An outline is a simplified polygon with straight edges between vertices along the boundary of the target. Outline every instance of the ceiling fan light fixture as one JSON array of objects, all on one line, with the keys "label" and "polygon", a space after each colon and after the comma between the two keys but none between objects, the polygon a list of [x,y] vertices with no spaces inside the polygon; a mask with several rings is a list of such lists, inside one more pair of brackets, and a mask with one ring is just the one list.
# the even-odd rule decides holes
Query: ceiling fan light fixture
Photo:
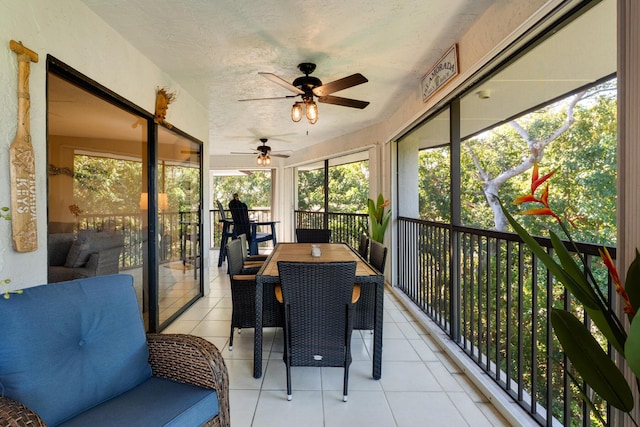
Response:
[{"label": "ceiling fan light fixture", "polygon": [[313,100],[306,102],[306,116],[310,124],[314,124],[317,122],[319,114],[317,105]]},{"label": "ceiling fan light fixture", "polygon": [[256,163],[258,166],[262,166],[263,162],[262,154],[258,155],[256,159]]},{"label": "ceiling fan light fixture", "polygon": [[271,164],[271,159],[269,155],[268,154],[264,156],[263,163],[266,167],[267,166]]},{"label": "ceiling fan light fixture", "polygon": [[302,107],[300,102],[295,102],[292,108],[291,113],[291,117],[294,123],[295,122],[299,122],[301,119],[303,114],[302,111]]}]

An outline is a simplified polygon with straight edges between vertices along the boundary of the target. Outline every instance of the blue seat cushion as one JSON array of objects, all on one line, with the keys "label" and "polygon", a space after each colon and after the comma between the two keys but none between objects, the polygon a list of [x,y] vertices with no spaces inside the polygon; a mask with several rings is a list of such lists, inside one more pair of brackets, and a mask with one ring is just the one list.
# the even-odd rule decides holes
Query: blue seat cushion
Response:
[{"label": "blue seat cushion", "polygon": [[8,299],[0,298],[0,393],[4,396],[22,402],[36,412],[49,426],[54,426],[141,384],[151,376],[145,332],[131,275],[109,275],[28,288],[21,294],[14,294]]},{"label": "blue seat cushion", "polygon": [[105,426],[122,427],[164,427],[201,426],[218,412],[217,392],[192,385],[176,382],[162,378],[152,377],[136,387],[113,399],[89,410],[70,420],[61,424],[60,427],[101,427]]}]

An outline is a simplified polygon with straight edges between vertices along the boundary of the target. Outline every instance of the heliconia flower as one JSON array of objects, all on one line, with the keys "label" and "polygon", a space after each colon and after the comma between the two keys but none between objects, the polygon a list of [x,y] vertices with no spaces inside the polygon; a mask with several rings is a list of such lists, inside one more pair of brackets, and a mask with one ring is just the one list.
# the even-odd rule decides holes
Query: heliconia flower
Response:
[{"label": "heliconia flower", "polygon": [[531,186],[533,194],[537,188],[551,177],[556,172],[555,170],[543,176],[538,178],[537,175],[535,179],[534,180],[532,175],[532,182]]},{"label": "heliconia flower", "polygon": [[603,262],[609,271],[611,277],[616,287],[616,291],[624,301],[624,312],[631,315],[633,317],[636,313],[630,302],[628,295],[622,285],[616,268],[614,263],[611,257],[606,248],[601,248],[599,252]]},{"label": "heliconia flower", "polygon": [[549,192],[549,188],[548,184],[547,184],[541,196],[540,201],[545,207],[549,208],[548,200]]},{"label": "heliconia flower", "polygon": [[531,192],[532,196],[534,194],[536,189],[535,183],[538,179],[539,175],[538,163],[536,161],[533,166],[532,176],[531,181]]},{"label": "heliconia flower", "polygon": [[513,204],[520,204],[528,202],[541,202],[540,200],[536,198],[533,194],[526,194],[528,195],[521,196],[514,200]]},{"label": "heliconia flower", "polygon": [[525,215],[536,215],[534,216],[542,215],[551,216],[553,217],[560,222],[561,222],[561,220],[551,209],[547,207],[542,207],[544,208],[536,208],[530,209],[526,211],[520,212],[520,214]]}]

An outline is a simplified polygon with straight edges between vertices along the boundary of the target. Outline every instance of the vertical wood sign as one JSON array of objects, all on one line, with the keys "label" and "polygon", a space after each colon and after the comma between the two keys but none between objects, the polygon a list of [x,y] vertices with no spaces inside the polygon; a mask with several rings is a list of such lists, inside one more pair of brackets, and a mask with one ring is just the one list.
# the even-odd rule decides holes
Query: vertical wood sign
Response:
[{"label": "vertical wood sign", "polygon": [[35,159],[30,132],[30,103],[29,84],[30,62],[38,62],[38,55],[18,42],[10,40],[10,49],[18,55],[18,120],[16,136],[10,147],[10,154],[11,216],[13,247],[16,252],[31,252],[37,249],[36,183],[35,170]]}]

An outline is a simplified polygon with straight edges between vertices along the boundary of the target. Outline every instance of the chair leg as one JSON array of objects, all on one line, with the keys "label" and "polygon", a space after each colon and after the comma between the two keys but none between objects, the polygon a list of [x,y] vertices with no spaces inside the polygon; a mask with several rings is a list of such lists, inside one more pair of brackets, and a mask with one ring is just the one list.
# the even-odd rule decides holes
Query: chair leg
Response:
[{"label": "chair leg", "polygon": [[348,396],[347,398],[348,392],[348,381],[349,365],[345,364],[344,370],[344,374],[343,393],[343,402],[347,402]]},{"label": "chair leg", "polygon": [[288,308],[285,304],[284,308],[284,312],[285,322],[283,330],[284,336],[284,357],[286,368],[287,395],[287,400],[290,401],[292,400],[291,372],[291,361],[290,342],[288,326],[287,320],[288,322],[289,316]]},{"label": "chair leg", "polygon": [[290,401],[292,400],[292,396],[291,377],[291,369],[289,360],[286,364],[287,390],[287,400]]},{"label": "chair leg", "polygon": [[232,324],[230,334],[229,347],[229,351],[231,352],[233,348],[233,338],[234,328]]}]

